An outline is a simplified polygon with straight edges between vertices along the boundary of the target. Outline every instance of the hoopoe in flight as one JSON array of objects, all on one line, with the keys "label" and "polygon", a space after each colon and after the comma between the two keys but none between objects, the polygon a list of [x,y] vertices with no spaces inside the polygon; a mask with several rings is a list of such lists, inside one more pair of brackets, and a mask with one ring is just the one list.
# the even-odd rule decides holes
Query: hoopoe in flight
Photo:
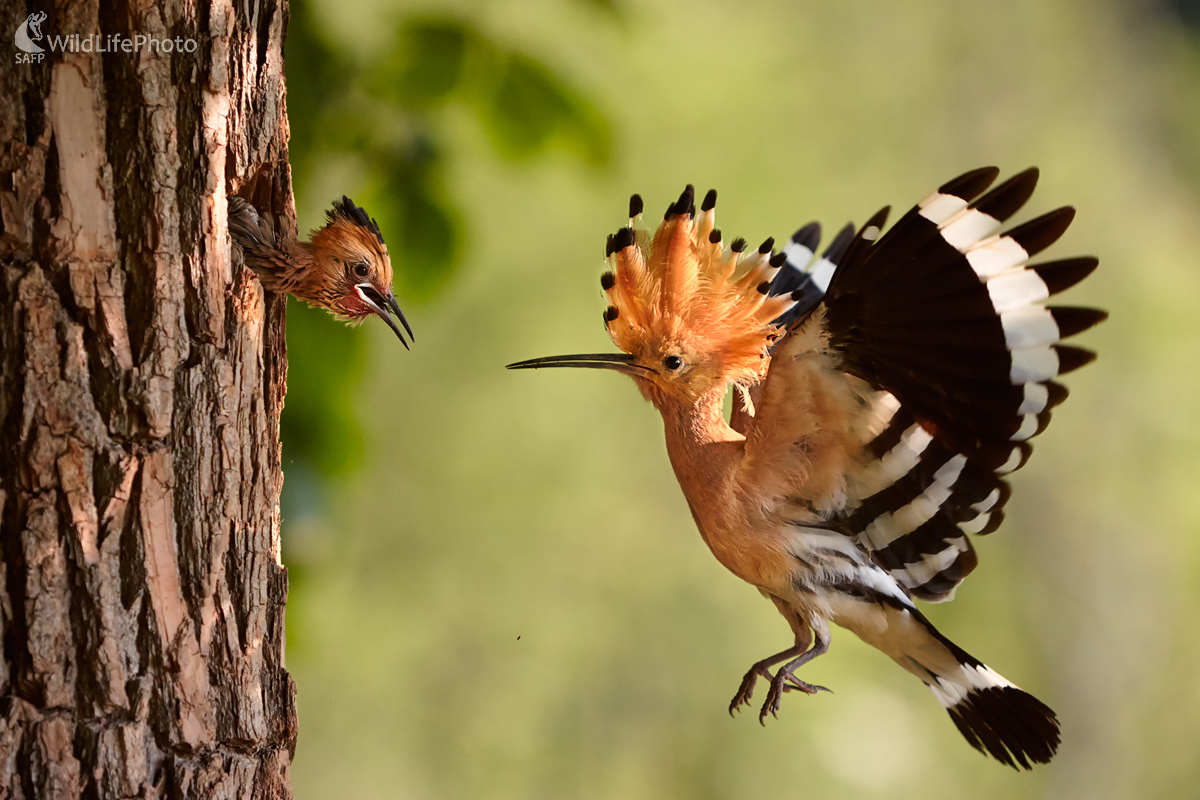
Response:
[{"label": "hoopoe in flight", "polygon": [[266,290],[291,294],[313,306],[323,308],[342,321],[355,326],[374,313],[386,322],[407,349],[409,344],[390,314],[395,314],[411,340],[415,338],[394,296],[392,289],[393,274],[387,249],[377,223],[344,195],[327,213],[328,224],[310,234],[310,243],[290,239],[278,240],[269,221],[261,218],[255,208],[242,198],[234,197],[229,200],[229,223],[232,240],[241,251],[246,265],[253,269]]},{"label": "hoopoe in flight", "polygon": [[[816,259],[820,228],[814,223],[801,228],[778,254],[770,238],[749,254],[742,238],[726,246],[714,220],[715,192],[708,192],[697,213],[689,185],[652,235],[640,226],[642,200],[632,197],[629,224],[608,239],[604,324],[621,353],[547,357],[511,364],[510,368],[583,367],[626,373],[663,416],[668,454],[702,537],[720,563],[771,600],[792,628],[795,644],[752,665],[730,704],[731,713],[748,702],[760,676],[769,684],[759,718],[777,714],[784,692],[822,690],[796,676],[797,668],[828,651],[832,621],[883,652],[927,685],[970,745],[1013,767],[1049,762],[1061,741],[1055,712],[944,637],[913,603],[947,601],[978,562],[969,536],[996,530],[1011,491],[1003,478],[1029,458],[1031,437],[1042,431],[1068,390],[1054,379],[1094,359],[1092,352],[1058,343],[1106,319],[1105,311],[1043,306],[1042,301],[1084,279],[1098,263],[1090,256],[1029,265],[1027,261],[1063,235],[1075,212],[1064,207],[1000,234],[997,229],[1031,197],[1039,173],[1031,168],[987,192],[999,170],[984,167],[943,184],[881,236],[889,209],[880,210],[857,233],[848,225]],[[730,421],[722,417],[723,400],[731,384],[735,391]]]}]

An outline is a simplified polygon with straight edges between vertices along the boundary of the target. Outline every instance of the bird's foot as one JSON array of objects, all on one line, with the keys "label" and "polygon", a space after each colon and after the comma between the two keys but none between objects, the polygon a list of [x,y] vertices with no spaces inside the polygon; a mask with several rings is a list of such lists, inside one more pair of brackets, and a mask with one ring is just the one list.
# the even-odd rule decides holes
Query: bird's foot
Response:
[{"label": "bird's foot", "polygon": [[788,691],[801,691],[808,694],[815,694],[820,691],[833,692],[826,687],[808,683],[799,679],[784,666],[771,678],[770,687],[759,716],[761,724],[765,725],[765,720],[767,715],[777,718],[777,713],[780,707],[783,694]]},{"label": "bird's foot", "polygon": [[775,678],[768,669],[760,664],[755,664],[744,676],[737,692],[729,705],[729,712],[731,716],[743,705],[749,705],[758,677],[762,677],[772,682]]},{"label": "bird's foot", "polygon": [[760,724],[765,726],[765,720],[767,715],[777,718],[777,713],[780,707],[782,695],[785,690],[787,675],[784,669],[780,669],[771,680],[767,695],[760,711],[759,718]]}]

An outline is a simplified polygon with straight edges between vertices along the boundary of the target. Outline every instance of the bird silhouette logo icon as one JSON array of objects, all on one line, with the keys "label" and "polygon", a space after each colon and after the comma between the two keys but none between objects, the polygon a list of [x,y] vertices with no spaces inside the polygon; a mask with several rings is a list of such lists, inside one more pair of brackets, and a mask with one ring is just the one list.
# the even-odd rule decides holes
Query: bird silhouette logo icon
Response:
[{"label": "bird silhouette logo icon", "polygon": [[36,43],[44,38],[40,27],[47,17],[47,13],[43,11],[30,14],[25,21],[15,30],[14,41],[16,47],[26,53],[40,53],[44,52],[43,48]]}]

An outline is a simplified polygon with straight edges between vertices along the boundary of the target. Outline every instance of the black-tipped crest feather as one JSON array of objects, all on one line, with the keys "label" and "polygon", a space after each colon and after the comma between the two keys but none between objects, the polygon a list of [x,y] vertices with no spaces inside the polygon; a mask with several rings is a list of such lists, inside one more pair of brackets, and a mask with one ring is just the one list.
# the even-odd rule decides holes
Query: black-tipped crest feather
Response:
[{"label": "black-tipped crest feather", "polygon": [[629,217],[632,219],[641,214],[643,210],[643,200],[639,194],[633,194],[630,199],[629,204]]},{"label": "black-tipped crest feather", "polygon": [[364,209],[358,206],[347,196],[343,195],[340,201],[335,201],[331,209],[325,213],[329,221],[333,222],[340,218],[358,225],[372,232],[380,243],[384,243],[381,231],[376,221],[368,216]]}]

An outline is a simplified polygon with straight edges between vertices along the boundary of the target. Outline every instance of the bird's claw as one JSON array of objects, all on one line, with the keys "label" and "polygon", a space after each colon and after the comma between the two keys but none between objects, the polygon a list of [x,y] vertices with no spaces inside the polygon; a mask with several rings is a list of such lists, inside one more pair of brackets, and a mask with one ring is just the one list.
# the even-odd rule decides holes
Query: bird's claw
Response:
[{"label": "bird's claw", "polygon": [[792,691],[801,691],[808,694],[815,694],[820,691],[833,693],[832,690],[824,686],[807,683],[797,678],[793,675],[788,675],[788,681],[783,687],[783,692]]},{"label": "bird's claw", "polygon": [[743,679],[743,683],[729,704],[729,712],[732,717],[743,705],[748,705],[752,694],[753,680],[749,684]]},{"label": "bird's claw", "polygon": [[783,690],[782,688],[783,684],[777,675],[772,681],[766,698],[760,712],[759,717],[760,725],[765,726],[765,720],[768,713],[774,718],[778,719],[777,714],[780,707]]},{"label": "bird's claw", "polygon": [[761,675],[771,682],[775,678],[769,671],[756,665],[749,670],[744,676],[737,692],[729,705],[729,712],[731,716],[743,705],[749,705],[757,679]]}]

